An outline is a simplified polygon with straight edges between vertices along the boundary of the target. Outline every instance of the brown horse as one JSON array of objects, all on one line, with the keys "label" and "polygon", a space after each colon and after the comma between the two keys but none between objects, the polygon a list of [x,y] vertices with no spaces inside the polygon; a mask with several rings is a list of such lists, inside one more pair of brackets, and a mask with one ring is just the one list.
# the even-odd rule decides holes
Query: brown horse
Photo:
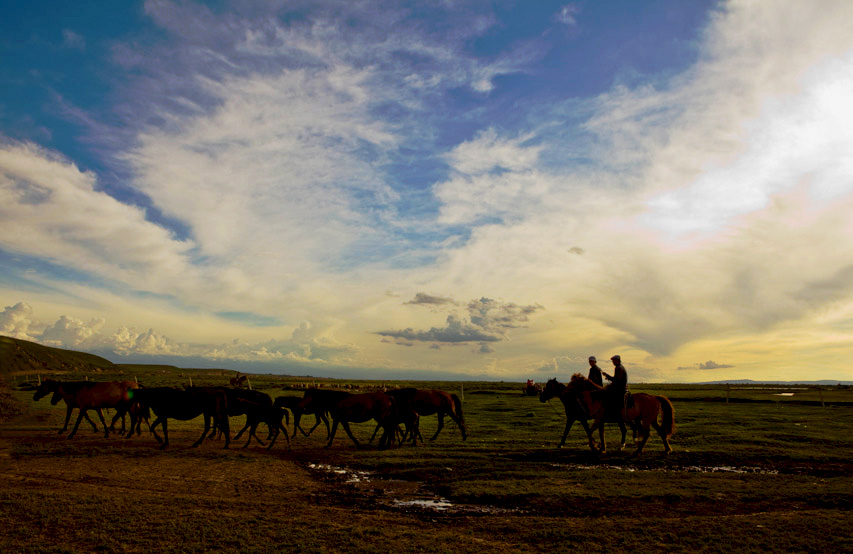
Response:
[{"label": "brown horse", "polygon": [[[399,425],[395,428],[395,435],[399,435],[401,444],[410,438],[413,446],[416,446],[418,437],[423,444],[423,438],[419,429],[419,424],[420,416],[412,406],[412,402],[417,393],[417,389],[413,388],[400,388],[386,391],[386,394],[394,398],[397,410],[399,422],[405,426],[405,432],[400,432]],[[382,425],[378,423],[369,442],[372,442]]]},{"label": "brown horse", "polygon": [[[189,387],[185,389],[180,389],[169,387],[153,387],[135,390],[131,392],[132,400],[139,403],[153,411],[156,417],[154,423],[150,427],[151,432],[160,445],[160,449],[164,449],[169,445],[167,419],[190,420],[202,415],[204,419],[204,429],[202,435],[192,446],[197,447],[203,442],[211,427],[211,419],[225,434],[225,449],[230,445],[230,429],[227,410],[227,397],[223,391],[212,388],[196,387]],[[164,438],[160,437],[155,430],[158,425],[162,425]]]},{"label": "brown horse", "polygon": [[[39,388],[34,396],[36,400],[44,396],[47,390],[53,389],[51,404],[56,405],[60,400],[64,400],[67,406],[66,415],[66,429],[71,410],[75,407],[79,409],[79,414],[72,431],[67,438],[74,437],[84,416],[96,429],[95,425],[87,415],[87,411],[91,409],[96,411],[104,427],[104,436],[108,437],[110,428],[114,429],[115,421],[121,417],[123,422],[131,403],[129,391],[138,388],[138,384],[132,381],[100,382],[78,381],[68,382],[54,381],[46,379]],[[112,425],[108,428],[102,412],[103,408],[114,408],[117,412],[112,421]],[[133,430],[133,417],[131,428]]]},{"label": "brown horse", "polygon": [[[332,425],[327,448],[332,445],[338,426],[342,426],[357,448],[361,445],[354,436],[350,428],[350,423],[362,423],[373,419],[382,425],[384,432],[380,441],[380,447],[390,446],[394,439],[394,435],[397,424],[397,414],[393,398],[382,392],[355,394],[343,393],[339,400],[329,407],[328,412],[332,419]],[[307,406],[312,402],[311,397],[318,392],[310,388],[302,402]]]},{"label": "brown horse", "polygon": [[606,453],[606,447],[603,432],[603,423],[610,422],[615,416],[623,431],[623,448],[624,444],[624,422],[629,423],[634,430],[639,432],[640,438],[636,451],[631,456],[637,456],[641,454],[650,435],[650,426],[656,430],[664,443],[664,455],[668,455],[672,450],[668,439],[675,431],[674,408],[666,397],[640,393],[630,394],[630,400],[615,406],[607,406],[607,391],[580,374],[574,374],[567,390],[580,392],[579,400],[587,412],[595,415],[595,421],[589,430],[590,446],[595,449],[592,433],[598,428],[601,440],[600,453]]},{"label": "brown horse", "polygon": [[654,395],[643,393],[635,393],[631,395],[632,405],[623,408],[623,417],[635,430],[639,431],[640,439],[637,449],[632,456],[639,456],[643,451],[645,445],[650,435],[650,427],[654,428],[661,438],[664,445],[664,456],[668,455],[673,451],[668,440],[675,432],[674,408],[669,399],[664,396]]},{"label": "brown horse", "polygon": [[[627,430],[623,420],[618,414],[606,413],[603,407],[603,388],[585,378],[579,374],[575,374],[568,385],[559,383],[556,378],[549,379],[539,397],[543,403],[555,397],[559,398],[564,406],[566,417],[566,425],[558,448],[562,448],[565,444],[569,432],[574,422],[579,421],[585,430],[591,449],[596,449],[593,433],[596,427],[591,428],[588,424],[588,420],[601,418],[601,422],[617,423],[621,431],[621,439],[620,450],[625,448],[626,434]],[[605,448],[604,429],[603,425],[598,426],[600,441],[603,449]]]},{"label": "brown horse", "polygon": [[[33,396],[33,401],[38,401],[49,394],[54,395],[59,385],[60,381],[48,378],[41,381]],[[70,398],[65,400],[66,404],[66,413],[64,425],[58,432],[60,434],[64,433],[67,429],[73,409],[79,408],[74,399]],[[84,412],[84,417],[90,424],[93,428],[94,433],[99,430],[88,414]],[[103,416],[99,408],[96,410],[103,421]],[[86,383],[86,381],[74,381],[69,383]]]},{"label": "brown horse", "polygon": [[408,405],[420,416],[438,415],[438,428],[430,440],[434,441],[444,427],[444,417],[449,416],[459,427],[463,440],[467,440],[467,431],[462,410],[461,400],[457,395],[448,393],[440,390],[418,389],[409,401]]}]

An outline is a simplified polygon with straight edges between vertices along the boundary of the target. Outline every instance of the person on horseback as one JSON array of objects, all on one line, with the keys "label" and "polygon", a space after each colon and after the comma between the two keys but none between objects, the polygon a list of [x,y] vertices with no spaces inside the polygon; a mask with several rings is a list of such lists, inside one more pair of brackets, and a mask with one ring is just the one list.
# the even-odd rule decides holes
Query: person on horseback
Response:
[{"label": "person on horseback", "polygon": [[605,372],[602,372],[604,377],[610,382],[605,388],[605,403],[608,410],[621,411],[626,405],[627,381],[628,379],[627,372],[621,362],[621,356],[617,354],[610,358],[614,366],[614,370],[612,376]]},{"label": "person on horseback", "polygon": [[602,374],[601,370],[597,365],[597,361],[595,356],[589,356],[588,362],[589,360],[590,370],[588,375],[588,379],[599,386],[603,386]]}]

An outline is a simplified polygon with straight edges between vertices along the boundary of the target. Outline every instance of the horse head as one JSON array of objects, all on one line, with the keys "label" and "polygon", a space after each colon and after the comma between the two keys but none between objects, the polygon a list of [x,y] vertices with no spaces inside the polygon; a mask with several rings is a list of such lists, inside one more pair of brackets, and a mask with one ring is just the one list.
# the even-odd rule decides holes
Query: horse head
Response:
[{"label": "horse head", "polygon": [[539,396],[540,402],[544,403],[552,398],[560,396],[565,389],[565,385],[558,382],[556,378],[551,378],[546,384]]},{"label": "horse head", "polygon": [[54,393],[57,389],[59,382],[55,380],[51,379],[44,379],[38,387],[35,392],[33,398],[34,401],[37,401],[46,396],[47,394]]}]

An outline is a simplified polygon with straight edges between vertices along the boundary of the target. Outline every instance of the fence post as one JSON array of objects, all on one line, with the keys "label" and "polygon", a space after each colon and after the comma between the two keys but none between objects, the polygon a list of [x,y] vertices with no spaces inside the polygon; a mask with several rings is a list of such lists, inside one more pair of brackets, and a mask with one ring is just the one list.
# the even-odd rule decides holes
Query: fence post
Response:
[{"label": "fence post", "polygon": [[253,391],[251,383],[248,377],[246,377],[246,381],[248,386],[248,388],[251,392],[252,389]]},{"label": "fence post", "polygon": [[460,397],[463,402],[464,400],[464,383],[460,383]]},{"label": "fence post", "polygon": [[730,387],[731,387],[730,383],[727,383],[726,386],[726,403],[729,403],[730,391]]},{"label": "fence post", "polygon": [[818,388],[821,405],[823,407],[825,407],[823,392],[822,388]]}]

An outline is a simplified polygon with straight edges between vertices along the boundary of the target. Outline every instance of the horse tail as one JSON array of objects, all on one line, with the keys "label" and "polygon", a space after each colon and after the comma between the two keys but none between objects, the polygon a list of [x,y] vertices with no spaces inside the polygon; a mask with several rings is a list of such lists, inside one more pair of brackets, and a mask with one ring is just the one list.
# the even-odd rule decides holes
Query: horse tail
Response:
[{"label": "horse tail", "polygon": [[668,437],[674,434],[676,427],[674,417],[674,408],[669,399],[663,396],[656,396],[655,398],[660,402],[662,417],[662,429]]},{"label": "horse tail", "polygon": [[450,394],[451,398],[453,402],[453,408],[455,413],[457,417],[457,423],[459,426],[463,436],[463,440],[467,438],[467,434],[462,407],[461,399],[455,394]]}]

